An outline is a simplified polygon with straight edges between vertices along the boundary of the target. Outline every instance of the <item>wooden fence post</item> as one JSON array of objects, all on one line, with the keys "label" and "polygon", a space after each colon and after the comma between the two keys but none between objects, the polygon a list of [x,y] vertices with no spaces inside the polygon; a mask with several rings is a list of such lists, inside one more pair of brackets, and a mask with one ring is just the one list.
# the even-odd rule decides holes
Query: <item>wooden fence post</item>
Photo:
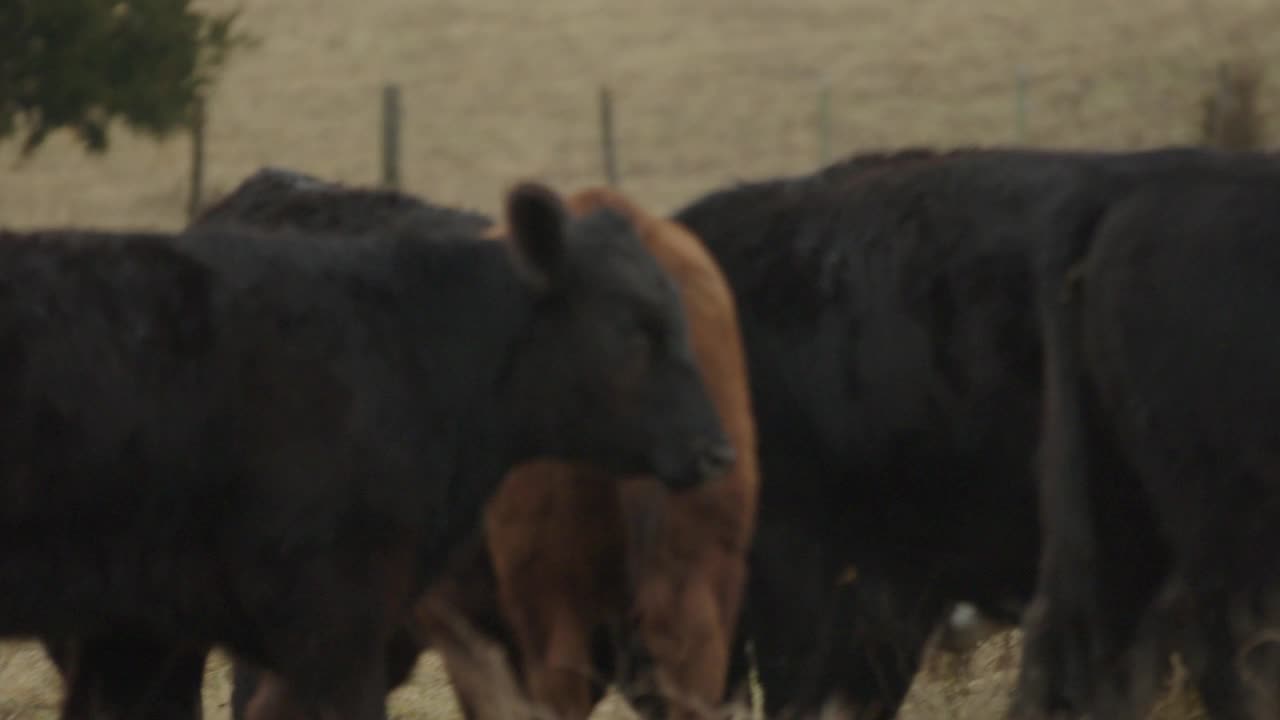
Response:
[{"label": "wooden fence post", "polygon": [[818,128],[819,150],[819,162],[821,166],[827,166],[831,161],[831,123],[830,100],[830,86],[829,82],[824,82],[820,88],[818,100]]},{"label": "wooden fence post", "polygon": [[382,185],[398,190],[401,184],[400,150],[401,112],[401,99],[399,85],[389,84],[383,87],[382,100],[382,132],[381,143],[382,165]]},{"label": "wooden fence post", "polygon": [[602,146],[602,157],[605,177],[609,185],[617,187],[619,183],[616,152],[616,146],[612,94],[608,86],[601,87],[599,103],[600,107],[601,138]]},{"label": "wooden fence post", "polygon": [[1027,142],[1028,131],[1027,126],[1028,83],[1024,67],[1020,65],[1015,68],[1014,76],[1015,92],[1015,130],[1018,143],[1023,144]]},{"label": "wooden fence post", "polygon": [[205,100],[203,96],[197,96],[193,105],[190,128],[191,138],[191,162],[187,210],[188,220],[194,220],[202,208],[204,179],[206,110]]},{"label": "wooden fence post", "polygon": [[1227,62],[1220,62],[1215,69],[1213,90],[1205,102],[1205,144],[1210,147],[1226,147],[1228,143],[1226,138],[1227,132],[1228,118],[1232,111],[1231,68]]}]

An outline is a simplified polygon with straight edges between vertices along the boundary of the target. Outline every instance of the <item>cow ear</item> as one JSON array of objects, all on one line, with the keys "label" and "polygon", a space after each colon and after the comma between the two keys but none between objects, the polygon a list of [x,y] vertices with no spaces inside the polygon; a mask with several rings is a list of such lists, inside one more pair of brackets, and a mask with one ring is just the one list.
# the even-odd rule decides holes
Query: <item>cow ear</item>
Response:
[{"label": "cow ear", "polygon": [[566,265],[568,216],[565,206],[555,192],[538,183],[523,182],[510,189],[506,199],[506,222],[512,245],[518,264],[538,287],[545,289],[554,285]]}]

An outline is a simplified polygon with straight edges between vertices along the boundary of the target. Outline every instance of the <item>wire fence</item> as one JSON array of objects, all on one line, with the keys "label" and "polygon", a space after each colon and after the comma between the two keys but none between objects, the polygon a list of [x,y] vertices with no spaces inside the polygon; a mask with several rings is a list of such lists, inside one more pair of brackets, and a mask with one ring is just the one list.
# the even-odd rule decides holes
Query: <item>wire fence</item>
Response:
[{"label": "wire fence", "polygon": [[[803,171],[860,150],[918,144],[947,146],[1020,144],[1052,147],[1124,149],[1205,142],[1205,102],[1232,92],[1230,67],[1182,57],[1140,57],[1093,68],[1076,68],[1068,76],[1020,65],[1012,68],[1006,80],[956,85],[940,81],[910,84],[889,90],[852,87],[818,79],[769,90],[719,87],[716,95],[751,99],[707,108],[691,103],[674,105],[631,88],[584,88],[583,99],[596,97],[596,108],[584,101],[583,117],[597,116],[598,123],[565,124],[565,134],[552,141],[561,151],[541,167],[542,174],[571,186],[604,183],[627,186],[670,206],[726,180],[729,174],[738,177]],[[430,113],[429,105],[412,86],[389,84],[380,90],[379,175],[362,180],[402,188],[406,173],[430,182],[432,161],[421,153],[404,158],[405,147],[413,145],[418,113]],[[1267,67],[1280,68],[1279,56],[1274,63],[1256,63],[1262,71],[1257,108],[1264,122],[1262,142],[1268,139],[1266,120],[1280,114],[1280,73],[1265,74]],[[197,208],[213,198],[201,198],[203,168],[192,171],[190,208]],[[194,162],[203,163],[205,140],[198,123]]]},{"label": "wire fence", "polygon": [[[661,0],[665,14],[646,6],[562,1],[553,5],[489,11],[476,4],[412,5],[429,23],[392,22],[367,13],[335,19],[338,10],[308,16],[308,23],[334,25],[329,45],[284,32],[287,23],[263,10],[257,17],[267,41],[228,73],[210,98],[196,140],[158,143],[117,134],[108,157],[89,159],[67,142],[51,141],[28,166],[0,175],[0,221],[17,226],[71,222],[110,226],[179,227],[193,209],[214,201],[263,164],[283,165],[346,183],[394,185],[437,202],[494,211],[505,183],[532,176],[564,189],[614,182],[656,212],[670,211],[719,186],[738,180],[805,172],[853,152],[917,145],[944,147],[1020,144],[1064,148],[1128,149],[1202,142],[1205,99],[1222,93],[1221,64],[1238,56],[1251,57],[1264,72],[1258,92],[1263,144],[1280,137],[1280,39],[1268,30],[1280,21],[1280,5],[1235,0],[1211,22],[1178,5],[1121,6],[1093,0],[1069,12],[1028,0],[980,12],[977,6],[941,24],[923,14],[882,8],[874,12],[902,14],[892,22],[846,2],[806,0],[788,10],[772,2],[713,0],[695,6]],[[0,146],[0,164],[13,156],[12,148]]]}]

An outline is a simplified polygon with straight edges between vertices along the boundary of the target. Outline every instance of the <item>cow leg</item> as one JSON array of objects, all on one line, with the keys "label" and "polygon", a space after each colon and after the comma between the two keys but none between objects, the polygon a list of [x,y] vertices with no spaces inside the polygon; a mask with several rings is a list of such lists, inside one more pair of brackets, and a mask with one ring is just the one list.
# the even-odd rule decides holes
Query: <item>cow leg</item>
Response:
[{"label": "cow leg", "polygon": [[763,641],[756,646],[768,717],[796,717],[857,718],[861,720],[892,720],[898,712],[920,666],[925,646],[946,605],[925,588],[903,581],[890,582],[867,573],[849,583],[825,589],[826,604],[816,617],[805,620],[815,628],[809,652],[784,674],[770,669],[766,654],[773,647],[786,647],[762,632]]},{"label": "cow leg", "polygon": [[316,720],[321,716],[317,713],[309,712],[303,700],[295,695],[290,686],[274,673],[250,671],[249,675],[253,680],[253,693],[246,699],[241,716],[247,720]]},{"label": "cow leg", "polygon": [[413,633],[439,652],[464,717],[470,720],[509,718],[523,714],[527,698],[515,667],[518,652],[515,641],[498,605],[498,590],[489,553],[480,535],[458,549],[451,560],[448,573],[414,603],[412,624]]},{"label": "cow leg", "polygon": [[[748,641],[752,645],[759,682],[763,687],[765,711],[768,717],[779,717],[784,709],[795,706],[805,693],[803,668],[809,666],[818,650],[825,606],[834,591],[822,581],[826,573],[825,553],[821,542],[812,538],[809,529],[769,523],[765,522],[758,530],[750,559],[746,593],[735,644],[737,659],[732,665],[740,673],[748,668],[742,653]],[[743,683],[747,679],[738,674],[734,682]]]},{"label": "cow leg", "polygon": [[[1238,720],[1280,717],[1280,631],[1276,630],[1277,600],[1266,572],[1247,562],[1232,568],[1239,559],[1247,557],[1250,550],[1217,539],[1230,536],[1231,528],[1218,527],[1208,537],[1198,536],[1197,548],[1230,548],[1222,556],[1204,549],[1186,578],[1192,609],[1184,655],[1206,708],[1215,720]],[[1254,547],[1275,547],[1276,541],[1272,539]],[[1228,522],[1239,515],[1228,512],[1221,517]]]},{"label": "cow leg", "polygon": [[[261,676],[265,673],[260,668],[244,660],[236,659],[233,663],[233,678],[230,702],[231,720],[246,720],[248,706],[259,693],[273,695],[273,699],[260,701],[280,707],[288,700],[279,687],[262,690]],[[422,649],[410,632],[402,628],[394,634],[387,648],[387,661],[388,693],[407,681],[415,666]],[[291,709],[290,713],[301,713],[301,709]]]},{"label": "cow leg", "polygon": [[[535,712],[549,711],[562,720],[585,720],[603,694],[603,684],[595,679],[596,667],[593,661],[588,613],[573,601],[581,596],[563,591],[562,586],[530,584],[531,577],[514,577],[501,586],[501,600],[506,609],[504,615],[511,630],[511,644],[515,649],[522,682],[521,701],[532,704]],[[473,655],[474,642],[464,642],[459,647],[464,653]],[[489,662],[493,670],[499,669]],[[486,699],[477,695],[476,700]],[[483,717],[506,717],[488,715]]]},{"label": "cow leg", "polygon": [[[475,587],[457,583],[457,575],[440,584],[415,604],[413,627],[417,633],[429,639],[431,646],[439,652],[464,717],[468,720],[515,718],[527,715],[526,696],[512,665],[515,650],[499,619],[493,616],[492,596],[471,596],[466,593]],[[471,597],[478,602],[466,602]]]},{"label": "cow leg", "polygon": [[603,653],[593,653],[595,632],[609,621],[611,613],[625,602],[619,559],[625,549],[617,531],[621,521],[616,489],[605,476],[553,463],[530,465],[506,480],[506,485],[486,511],[486,542],[494,583],[492,596],[514,643],[526,698],[541,711],[549,711],[559,718],[586,718],[602,696],[606,683],[613,678],[598,678]]},{"label": "cow leg", "polygon": [[1024,617],[1023,660],[1009,716],[1027,718],[1111,712],[1132,717],[1132,709],[1124,707],[1131,694],[1131,650],[1146,610],[1153,604],[1168,567],[1168,549],[1159,537],[1140,478],[1114,445],[1115,430],[1105,422],[1093,385],[1087,381],[1079,334],[1079,302],[1063,302],[1057,281],[1048,283],[1039,300],[1045,340],[1045,392],[1040,453],[1039,495],[1042,542],[1036,592]]},{"label": "cow leg", "polygon": [[250,720],[262,720],[278,716],[288,717],[281,708],[299,708],[321,720],[383,720],[388,688],[388,646],[407,618],[413,590],[415,553],[398,548],[358,546],[335,557],[321,553],[289,563],[289,593],[263,592],[269,583],[246,584],[254,590],[246,606],[252,608],[253,644],[263,658],[233,646],[231,652],[249,656],[265,668],[278,680],[260,702],[251,699],[245,713]]},{"label": "cow leg", "polygon": [[388,693],[406,683],[410,678],[417,664],[424,647],[408,629],[402,627],[392,634],[392,638],[387,647],[386,656],[387,688]]},{"label": "cow leg", "polygon": [[849,566],[837,576],[826,578],[826,604],[817,619],[809,620],[817,627],[814,647],[798,668],[792,670],[792,682],[781,699],[769,699],[780,682],[764,677],[765,693],[770,716],[793,717],[856,718],[860,720],[890,720],[895,717],[921,665],[924,649],[949,604],[931,584],[921,579],[897,578],[890,580],[870,572],[857,573]]},{"label": "cow leg", "polygon": [[230,712],[231,720],[246,720],[248,706],[258,694],[262,686],[261,677],[263,671],[255,665],[237,658],[232,661],[232,685],[230,697]]},{"label": "cow leg", "polygon": [[[231,720],[322,720],[319,712],[306,706],[305,701],[294,693],[288,683],[274,673],[264,670],[242,660],[235,660],[233,667],[233,683],[231,703]],[[384,712],[377,720],[386,720]]]},{"label": "cow leg", "polygon": [[206,653],[174,648],[172,644],[137,633],[122,633],[75,640],[61,638],[44,640],[46,651],[64,677],[66,688],[61,717],[65,720],[107,720],[111,718],[197,720],[202,717],[201,691]]},{"label": "cow leg", "polygon": [[456,695],[464,718],[468,720],[495,720],[533,717],[526,695],[512,667],[510,649],[478,632],[476,628],[458,616],[442,620],[449,623],[449,627],[432,634],[433,645],[441,652],[445,668]]},{"label": "cow leg", "polygon": [[[344,663],[346,670],[339,678],[324,671],[318,674],[299,674],[300,681],[272,673],[262,673],[258,690],[248,704],[245,713],[247,720],[384,720],[386,716],[386,676],[384,659],[377,653],[371,653],[357,662]],[[324,688],[314,682],[321,678],[328,678],[332,681],[324,684]]]},{"label": "cow leg", "polygon": [[[1225,590],[1211,592],[1197,593],[1193,600],[1194,614],[1192,629],[1188,634],[1193,651],[1188,654],[1188,664],[1206,708],[1215,720],[1248,720],[1252,718],[1275,717],[1275,712],[1253,714],[1247,711],[1248,688],[1243,674],[1252,671],[1249,653],[1238,653],[1243,647],[1237,643],[1233,626],[1238,616],[1234,613]],[[1254,678],[1259,684],[1275,681],[1275,676]],[[1259,654],[1265,656],[1268,652],[1264,647]]]},{"label": "cow leg", "polygon": [[47,636],[42,639],[42,645],[46,654],[65,681],[69,681],[69,675],[74,671],[77,664],[79,650],[81,646],[76,641],[63,638],[56,638]]},{"label": "cow leg", "polygon": [[[1274,627],[1262,627],[1256,624],[1251,627],[1251,631],[1234,646],[1236,666],[1241,674],[1241,680],[1245,693],[1243,697],[1252,718],[1274,718],[1280,716],[1280,635]],[[1274,624],[1274,614],[1268,618]]]},{"label": "cow leg", "polygon": [[[532,606],[522,609],[529,614],[529,623],[517,623],[516,632],[523,664],[523,674],[529,698],[533,703],[551,709],[561,720],[586,720],[598,699],[593,690],[595,669],[591,654],[589,631],[571,605],[562,604],[542,613]],[[550,596],[543,600],[556,600]]]},{"label": "cow leg", "polygon": [[866,571],[839,588],[825,634],[829,638],[825,661],[818,671],[817,687],[824,688],[819,696],[828,717],[847,717],[862,720],[890,720],[895,717],[921,665],[924,650],[932,633],[942,620],[949,605],[936,588],[924,579],[903,577],[885,578]]},{"label": "cow leg", "polygon": [[[732,631],[736,620],[737,593],[717,592],[717,587],[731,586],[735,581],[731,579],[718,583],[715,576],[688,577],[681,580],[679,590],[670,587],[671,579],[659,575],[653,578],[649,587],[642,588],[638,596],[639,634],[650,659],[657,698],[647,698],[633,691],[626,693],[632,705],[646,717],[699,718],[710,716],[723,699]],[[730,561],[725,559],[718,567],[741,578],[744,571],[740,566],[735,573]]]},{"label": "cow leg", "polygon": [[[1088,456],[1077,371],[1064,370],[1061,357],[1050,355],[1041,450],[1040,511],[1044,535],[1037,590],[1025,616],[1023,658],[1011,717],[1038,718],[1085,711],[1092,703],[1093,695],[1091,665],[1099,655],[1095,635],[1102,584],[1095,574],[1099,543],[1094,525],[1094,506],[1089,493],[1089,469],[1083,466]],[[1066,346],[1057,349],[1057,353],[1067,354]]]},{"label": "cow leg", "polygon": [[236,683],[243,682],[246,691],[238,708],[233,708],[233,720],[336,720],[340,718],[367,718],[386,719],[385,701],[375,702],[358,699],[348,704],[330,703],[325,707],[297,693],[292,685],[280,676],[269,671],[261,671],[239,662],[236,668]]},{"label": "cow leg", "polygon": [[747,640],[753,643],[767,717],[832,717],[893,718],[913,681],[926,640],[946,609],[942,599],[925,584],[898,578],[891,581],[842,562],[812,529],[765,525],[757,535],[748,580],[748,590],[735,644],[731,682],[740,686],[746,666],[743,650]]},{"label": "cow leg", "polygon": [[340,692],[317,697],[315,693],[302,693],[297,690],[298,686],[271,672],[258,673],[255,691],[244,706],[244,719],[249,720],[371,720],[377,718],[386,718],[385,695],[378,687],[384,684],[381,673],[374,669],[361,674],[357,682],[347,684]]}]

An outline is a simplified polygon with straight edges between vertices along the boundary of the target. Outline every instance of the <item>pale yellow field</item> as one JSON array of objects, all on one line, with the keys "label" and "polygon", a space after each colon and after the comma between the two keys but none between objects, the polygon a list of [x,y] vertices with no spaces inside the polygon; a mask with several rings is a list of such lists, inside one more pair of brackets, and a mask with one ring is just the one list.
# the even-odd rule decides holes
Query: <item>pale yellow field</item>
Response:
[{"label": "pale yellow field", "polygon": [[[246,28],[262,38],[262,46],[235,62],[211,101],[206,182],[211,196],[224,192],[257,167],[270,162],[353,183],[375,182],[378,176],[379,91],[387,81],[402,85],[405,109],[403,172],[406,189],[442,202],[495,211],[503,187],[519,176],[543,178],[565,189],[602,181],[596,101],[602,83],[615,91],[622,184],[645,204],[665,212],[729,180],[810,169],[819,160],[817,97],[824,82],[831,86],[831,142],[834,152],[919,143],[944,145],[1016,143],[1015,67],[1027,77],[1026,142],[1044,145],[1121,148],[1194,141],[1199,98],[1217,61],[1252,52],[1276,70],[1267,78],[1265,108],[1276,108],[1280,84],[1280,3],[1268,0],[785,0],[244,0]],[[108,155],[88,158],[66,137],[56,136],[29,161],[19,164],[13,142],[0,146],[0,225],[25,227],[51,224],[175,228],[183,222],[190,146],[183,136],[159,144],[118,132]],[[1011,675],[1007,637],[986,648],[966,669],[931,675],[916,684],[905,717],[998,718]],[[0,718],[53,718],[59,689],[37,649],[13,643],[0,652]],[[456,710],[432,656],[427,655],[412,686],[394,696],[395,717],[454,717]],[[212,719],[225,717],[225,667],[211,661],[208,701]],[[206,7],[228,8],[238,0],[206,0]]]},{"label": "pale yellow field", "polygon": [[[403,163],[406,188],[441,201],[494,210],[501,187],[517,176],[537,176],[567,188],[602,180],[596,100],[601,83],[615,88],[622,183],[650,206],[665,211],[731,179],[803,170],[818,161],[817,100],[820,84],[830,82],[833,152],[915,143],[1000,143],[1016,141],[1015,67],[1021,66],[1027,78],[1027,142],[1068,146],[1130,147],[1193,140],[1198,99],[1216,61],[1251,51],[1280,67],[1280,5],[1272,0],[911,0],[360,0],[205,0],[210,8],[244,4],[246,27],[262,37],[262,47],[236,61],[211,101],[207,182],[212,192],[225,191],[262,163],[283,164],[353,183],[378,179],[379,92],[386,81],[402,85],[406,115]],[[13,143],[0,147],[0,223],[175,227],[181,222],[188,175],[188,143],[181,137],[159,145],[120,134],[107,157],[87,159],[66,138],[57,138],[20,170],[14,166]],[[1269,99],[1280,85],[1280,68],[1268,80]]]}]

